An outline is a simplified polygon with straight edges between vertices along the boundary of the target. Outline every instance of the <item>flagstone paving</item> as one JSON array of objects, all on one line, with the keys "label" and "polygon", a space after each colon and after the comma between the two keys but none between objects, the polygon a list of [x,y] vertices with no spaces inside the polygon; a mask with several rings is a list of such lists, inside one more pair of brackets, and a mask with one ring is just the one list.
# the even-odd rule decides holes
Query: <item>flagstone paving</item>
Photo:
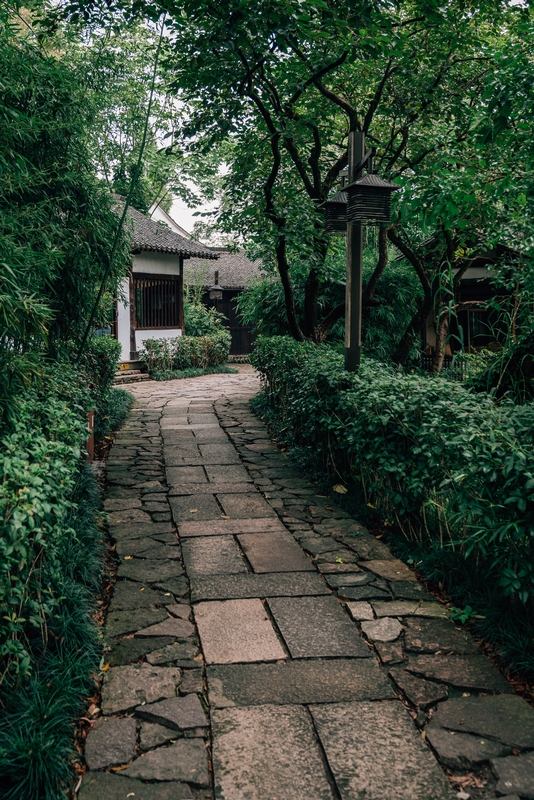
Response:
[{"label": "flagstone paving", "polygon": [[[214,800],[449,800],[453,798],[534,798],[534,711],[517,695],[470,638],[384,544],[310,484],[272,442],[263,424],[250,411],[248,401],[260,386],[252,368],[244,366],[238,375],[220,375],[163,383],[145,382],[130,388],[138,399],[115,443],[108,462],[105,506],[119,570],[107,617],[101,715],[86,738],[87,771],[79,792],[80,800]],[[475,770],[480,785],[466,783],[460,795],[444,769],[453,776]]]}]

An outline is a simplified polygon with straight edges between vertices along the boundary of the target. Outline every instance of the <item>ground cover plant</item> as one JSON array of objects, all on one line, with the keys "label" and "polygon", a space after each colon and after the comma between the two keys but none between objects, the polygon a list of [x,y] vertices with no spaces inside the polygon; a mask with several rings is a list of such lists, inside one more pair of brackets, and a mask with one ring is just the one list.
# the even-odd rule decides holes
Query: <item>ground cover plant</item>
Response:
[{"label": "ground cover plant", "polygon": [[[532,405],[517,406],[509,402],[496,403],[489,395],[471,391],[455,380],[407,373],[371,359],[365,361],[357,374],[345,372],[341,356],[328,347],[297,343],[288,337],[260,338],[250,361],[264,378],[263,403],[257,408],[275,418],[295,445],[307,448],[318,471],[326,471],[331,484],[346,487],[359,515],[389,531],[405,545],[405,551],[434,552],[434,570],[438,565],[437,552],[449,564],[461,561],[472,582],[493,586],[494,607],[505,606],[521,619],[532,619],[534,604],[534,453],[532,427],[534,411]],[[520,665],[534,674],[534,649],[531,644]],[[455,584],[451,573],[448,585]]]},{"label": "ground cover plant", "polygon": [[33,33],[27,12],[20,13],[16,3],[0,3],[0,321],[0,781],[2,797],[11,800],[55,800],[64,796],[73,781],[74,723],[92,686],[91,673],[99,668],[100,638],[92,617],[102,573],[102,532],[98,526],[100,500],[93,471],[86,465],[87,413],[95,408],[97,435],[104,435],[120,423],[130,400],[111,386],[118,359],[117,343],[109,337],[93,338],[89,324],[92,313],[96,327],[106,321],[109,302],[94,311],[96,297],[107,275],[105,298],[108,302],[128,268],[128,240],[120,234],[109,191],[99,182],[92,165],[87,140],[93,104],[82,79],[62,57],[61,46],[50,48]]}]

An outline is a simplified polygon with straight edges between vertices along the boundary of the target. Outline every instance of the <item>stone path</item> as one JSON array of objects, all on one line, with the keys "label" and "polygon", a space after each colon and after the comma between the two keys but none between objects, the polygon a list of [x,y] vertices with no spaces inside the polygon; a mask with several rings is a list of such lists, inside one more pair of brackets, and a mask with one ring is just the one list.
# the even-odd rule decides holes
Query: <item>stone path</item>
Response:
[{"label": "stone path", "polygon": [[[384,545],[299,475],[297,469],[272,443],[263,424],[250,413],[248,399],[259,387],[251,367],[243,367],[238,375],[208,376],[187,381],[147,382],[131,388],[138,400],[114,445],[107,469],[108,490],[105,505],[120,566],[105,629],[109,667],[105,673],[100,716],[86,740],[87,768],[79,794],[80,800],[179,800],[183,798],[237,800],[431,800],[507,797],[534,798],[534,712],[509,686],[466,634],[449,621],[446,609],[435,601]],[[475,769],[480,788],[453,779]]]}]

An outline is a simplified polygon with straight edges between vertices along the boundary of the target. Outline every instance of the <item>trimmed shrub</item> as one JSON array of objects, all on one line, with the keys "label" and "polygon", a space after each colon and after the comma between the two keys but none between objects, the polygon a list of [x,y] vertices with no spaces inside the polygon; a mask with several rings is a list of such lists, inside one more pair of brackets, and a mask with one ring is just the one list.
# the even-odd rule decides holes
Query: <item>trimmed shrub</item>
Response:
[{"label": "trimmed shrub", "polygon": [[496,404],[488,395],[476,394],[458,383],[438,377],[405,374],[377,362],[365,361],[357,374],[344,371],[342,358],[327,347],[298,343],[286,337],[259,339],[250,361],[263,375],[264,391],[274,412],[281,418],[296,444],[310,447],[323,468],[339,483],[340,477],[351,489],[363,509],[413,541],[435,540],[464,554],[474,571],[482,567],[494,574],[504,593],[518,598],[524,603],[531,602],[534,589],[534,450],[532,428],[534,413],[532,405],[518,407],[506,403]]},{"label": "trimmed shrub", "polygon": [[144,347],[140,352],[140,357],[146,362],[149,373],[182,370],[193,368],[205,368],[224,364],[228,359],[231,341],[231,336],[229,332],[223,329],[208,336],[182,336],[171,339],[148,339],[143,342]]}]

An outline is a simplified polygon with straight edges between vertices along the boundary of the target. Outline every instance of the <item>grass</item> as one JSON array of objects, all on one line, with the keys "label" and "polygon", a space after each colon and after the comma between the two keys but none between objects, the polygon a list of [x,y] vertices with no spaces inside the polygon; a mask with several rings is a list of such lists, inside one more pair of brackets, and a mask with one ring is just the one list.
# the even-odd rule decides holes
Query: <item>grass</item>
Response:
[{"label": "grass", "polygon": [[94,682],[90,675],[98,670],[101,657],[101,642],[98,629],[90,614],[95,608],[95,596],[99,591],[103,560],[102,535],[96,525],[100,501],[96,479],[90,467],[86,466],[82,469],[73,500],[76,504],[71,514],[72,535],[65,544],[57,566],[62,575],[64,591],[58,614],[49,623],[45,642],[40,638],[31,642],[32,658],[32,674],[11,694],[0,696],[3,707],[0,717],[0,782],[3,800],[63,800],[73,781],[72,763],[78,755],[74,743],[74,725],[84,708],[83,699],[94,693]]},{"label": "grass", "polygon": [[204,375],[216,374],[220,373],[227,374],[236,374],[240,370],[224,365],[201,368],[189,368],[182,370],[155,370],[150,373],[151,380],[162,381],[178,379],[183,379],[197,377]]}]

